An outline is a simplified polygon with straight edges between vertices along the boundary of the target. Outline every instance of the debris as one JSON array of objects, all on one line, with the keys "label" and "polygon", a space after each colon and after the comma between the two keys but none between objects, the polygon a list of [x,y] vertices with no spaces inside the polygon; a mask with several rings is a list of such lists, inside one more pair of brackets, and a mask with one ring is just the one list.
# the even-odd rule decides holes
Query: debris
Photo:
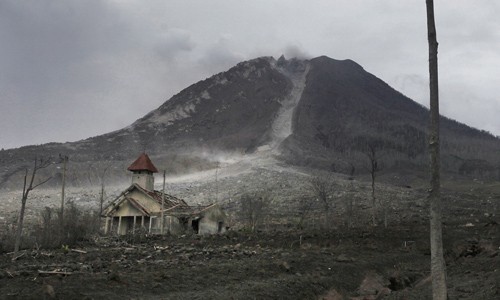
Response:
[{"label": "debris", "polygon": [[15,261],[20,258],[24,256],[25,254],[26,256],[26,251],[23,251],[22,253],[15,255],[12,259],[12,261]]},{"label": "debris", "polygon": [[69,272],[57,270],[49,271],[38,270],[38,273],[42,275],[44,274],[47,275],[72,275],[73,273],[74,272]]},{"label": "debris", "polygon": [[87,251],[76,249],[70,249],[71,252],[74,252],[83,254],[87,254]]}]

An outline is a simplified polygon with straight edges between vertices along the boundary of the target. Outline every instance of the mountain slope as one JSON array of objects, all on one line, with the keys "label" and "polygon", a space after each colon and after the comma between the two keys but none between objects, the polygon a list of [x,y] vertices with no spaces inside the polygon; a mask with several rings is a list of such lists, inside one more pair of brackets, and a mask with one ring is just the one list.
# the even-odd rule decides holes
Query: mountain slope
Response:
[{"label": "mountain slope", "polygon": [[[366,159],[362,153],[366,151],[367,146],[374,146],[387,165],[403,165],[407,167],[409,163],[425,168],[427,163],[426,134],[429,110],[401,94],[351,60],[338,61],[324,56],[310,60],[310,68],[305,89],[294,116],[294,133],[285,146],[292,161],[301,159],[308,162],[317,160],[316,167],[329,162],[333,170],[346,172],[351,168],[352,164]],[[490,165],[488,176],[492,168],[498,168],[499,140],[491,135],[469,127],[452,120],[442,117],[441,125],[444,171],[456,172],[465,162],[478,158]],[[358,167],[363,167],[363,163],[358,163]]]},{"label": "mountain slope", "polygon": [[[427,109],[401,94],[351,60],[336,60],[323,56],[308,60],[263,57],[240,63],[226,72],[222,72],[188,87],[157,108],[124,129],[73,143],[54,143],[0,151],[1,175],[5,186],[13,186],[21,180],[23,166],[29,165],[34,156],[57,156],[61,153],[69,156],[74,168],[70,182],[94,184],[105,165],[112,165],[114,169],[106,173],[113,178],[127,178],[123,168],[145,149],[159,165],[174,173],[211,168],[224,156],[237,155],[272,156],[290,164],[330,170],[343,173],[362,172],[366,161],[364,152],[368,146],[375,146],[386,171],[395,172],[409,169],[424,170],[427,164],[426,143]],[[499,176],[500,141],[491,135],[442,117],[442,136],[443,170],[447,173],[490,177]],[[60,171],[55,170],[56,175],[60,177]]]}]

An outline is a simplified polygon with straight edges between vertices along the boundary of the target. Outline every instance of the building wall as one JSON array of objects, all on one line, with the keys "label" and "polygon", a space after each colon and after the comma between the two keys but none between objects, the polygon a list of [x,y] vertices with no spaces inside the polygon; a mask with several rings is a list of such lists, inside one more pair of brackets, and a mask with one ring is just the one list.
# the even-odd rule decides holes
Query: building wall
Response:
[{"label": "building wall", "polygon": [[203,235],[222,233],[226,232],[226,216],[223,212],[218,206],[215,206],[204,212],[203,217],[199,221],[199,230],[198,234]]},{"label": "building wall", "polygon": [[224,233],[226,230],[225,223],[222,221],[218,221],[208,220],[204,218],[201,218],[199,222],[199,230],[198,234],[203,235],[207,235],[220,233]]},{"label": "building wall", "polygon": [[153,174],[146,171],[143,171],[139,172],[134,172],[132,176],[132,184],[137,184],[143,188],[149,191],[153,191],[154,189],[154,178]]},{"label": "building wall", "polygon": [[161,206],[159,203],[152,199],[147,195],[135,189],[128,195],[129,197],[134,199],[138,202],[145,208],[149,211],[153,213],[160,212]]},{"label": "building wall", "polygon": [[133,206],[128,201],[124,201],[119,207],[115,213],[114,212],[114,216],[118,217],[121,216],[140,216],[143,214]]},{"label": "building wall", "polygon": [[[179,219],[173,216],[169,216],[165,215],[164,218],[164,234],[179,234],[185,232],[186,229],[183,224],[180,223]],[[156,234],[160,234],[161,232],[161,224],[160,219],[162,219],[158,216],[154,221],[152,225],[152,228],[151,232]]]},{"label": "building wall", "polygon": [[[134,230],[134,217],[126,216],[122,216],[120,222],[120,217],[114,217],[107,221],[109,222],[106,228],[107,232],[105,233],[124,235]],[[136,216],[135,227],[136,230],[140,229],[142,225],[142,216]],[[144,230],[148,230],[149,226],[150,218],[146,216],[144,218]]]},{"label": "building wall", "polygon": [[[126,197],[131,198],[142,207],[152,214],[151,217],[144,216],[144,225],[142,223],[143,212],[138,209],[128,201],[123,201],[113,214],[112,222],[107,223],[108,233],[126,234],[134,229],[138,229],[143,226],[145,230],[155,234],[161,234],[161,204],[150,198],[150,196],[134,188]],[[197,230],[197,234],[204,235],[222,233],[226,231],[226,223],[227,217],[217,204],[210,207],[198,214],[191,216],[185,216],[180,219],[175,216],[165,214],[164,219],[164,233],[177,234],[181,234],[187,232],[193,232]],[[134,225],[134,216],[136,217],[135,226]],[[119,220],[121,216],[121,223]]]}]

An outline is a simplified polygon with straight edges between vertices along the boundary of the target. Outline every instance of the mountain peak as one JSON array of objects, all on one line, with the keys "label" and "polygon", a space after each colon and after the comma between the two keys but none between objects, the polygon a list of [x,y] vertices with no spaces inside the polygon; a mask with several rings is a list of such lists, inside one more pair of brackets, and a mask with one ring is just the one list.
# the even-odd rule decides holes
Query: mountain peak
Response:
[{"label": "mountain peak", "polygon": [[[120,161],[127,164],[129,159],[145,149],[162,163],[166,163],[165,155],[180,155],[191,158],[202,152],[220,152],[266,154],[280,157],[283,161],[293,164],[347,173],[355,169],[362,169],[364,160],[363,151],[372,142],[391,159],[385,164],[389,167],[412,166],[422,169],[427,166],[426,138],[428,115],[427,109],[401,94],[351,60],[338,60],[323,56],[307,60],[294,58],[288,59],[282,55],[277,60],[269,56],[260,57],[240,63],[226,71],[217,74],[189,86],[128,127],[103,135],[72,143],[28,147],[19,151],[19,158],[13,160],[15,150],[0,152],[0,161],[6,162],[4,177],[21,168],[15,163],[8,165],[9,161],[21,161],[28,157],[66,153],[71,156],[73,161]],[[442,148],[444,171],[455,173],[498,172],[498,154],[500,143],[498,139],[452,120],[442,118]]]}]

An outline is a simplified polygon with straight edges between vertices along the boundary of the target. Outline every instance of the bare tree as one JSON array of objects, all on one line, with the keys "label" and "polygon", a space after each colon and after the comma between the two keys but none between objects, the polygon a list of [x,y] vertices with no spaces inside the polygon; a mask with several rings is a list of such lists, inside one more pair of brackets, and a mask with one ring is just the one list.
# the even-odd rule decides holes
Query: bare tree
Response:
[{"label": "bare tree", "polygon": [[310,182],[311,187],[312,191],[319,201],[323,204],[325,212],[329,212],[331,208],[331,198],[333,190],[332,183],[329,179],[322,177],[313,177]]},{"label": "bare tree", "polygon": [[248,225],[251,231],[254,232],[257,228],[263,221],[264,217],[266,216],[270,201],[270,197],[268,193],[264,192],[259,193],[251,194],[245,194],[241,197],[240,202],[241,206],[240,209],[240,213],[242,218]]},{"label": "bare tree", "polygon": [[331,177],[327,176],[328,177],[313,177],[310,182],[311,189],[315,197],[322,203],[324,212],[324,226],[328,226],[334,203],[333,193],[336,190],[335,183]]},{"label": "bare tree", "polygon": [[[380,163],[379,163],[381,156],[379,146],[375,143],[368,143],[365,148],[364,152],[363,152],[369,161],[367,169],[371,176],[371,189],[372,211],[372,225],[377,226],[376,216],[377,212],[376,205],[376,194],[375,185],[377,172],[380,170]],[[387,221],[385,209],[385,205],[382,205],[384,208],[385,223],[387,227]]]},{"label": "bare tree", "polygon": [[438,46],[434,15],[434,9],[433,0],[426,0],[429,53],[430,96],[430,117],[429,140],[430,168],[430,191],[429,195],[430,205],[430,228],[431,262],[432,290],[433,300],[443,300],[447,299],[447,291],[445,261],[443,255],[442,228],[441,195],[440,197],[440,156],[439,133],[439,102],[438,79],[438,57],[437,59]]},{"label": "bare tree", "polygon": [[51,164],[50,158],[46,160],[35,158],[33,168],[29,177],[29,171],[27,167],[25,170],[23,189],[23,192],[21,200],[21,208],[18,219],[17,224],[15,245],[14,250],[15,255],[19,250],[21,242],[22,233],[26,203],[30,192],[39,186],[49,181],[53,177],[49,177],[42,180],[35,184],[35,178],[38,171],[47,167]]},{"label": "bare tree", "polygon": [[300,200],[298,209],[300,218],[298,223],[297,226],[299,229],[303,229],[304,223],[304,222],[309,215],[313,207],[314,202],[315,198],[313,197],[305,197]]},{"label": "bare tree", "polygon": [[60,219],[60,226],[61,234],[64,230],[64,213],[65,195],[66,175],[66,173],[67,163],[69,159],[68,156],[59,154],[59,158],[60,160],[63,164],[62,183],[61,198]]},{"label": "bare tree", "polygon": [[355,189],[354,184],[355,183],[351,182],[348,187],[346,193],[344,193],[343,198],[345,206],[345,212],[347,229],[351,229],[353,226],[354,222],[353,222],[356,203]]},{"label": "bare tree", "polygon": [[86,173],[89,186],[93,186],[93,180],[92,182],[93,173],[94,169],[92,163],[89,163],[88,165],[88,169]]}]

